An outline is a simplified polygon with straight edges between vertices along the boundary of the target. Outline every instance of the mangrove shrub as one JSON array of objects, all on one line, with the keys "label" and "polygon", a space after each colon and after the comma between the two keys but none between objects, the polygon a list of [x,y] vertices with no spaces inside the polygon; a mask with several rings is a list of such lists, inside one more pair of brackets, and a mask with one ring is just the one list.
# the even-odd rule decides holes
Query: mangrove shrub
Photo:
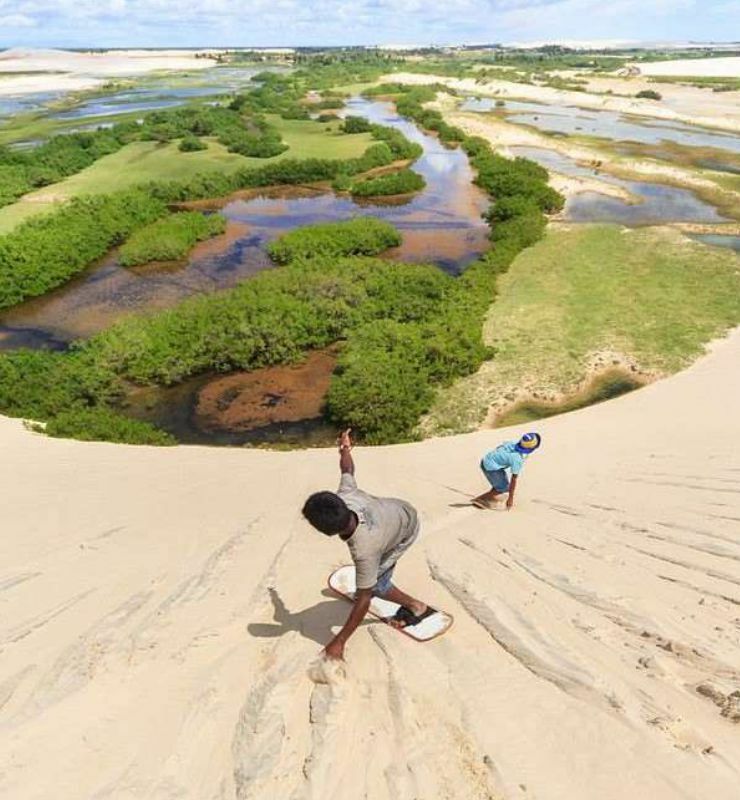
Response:
[{"label": "mangrove shrub", "polygon": [[226,228],[226,219],[220,214],[205,215],[199,212],[182,212],[169,216],[137,230],[120,249],[119,260],[123,266],[133,266],[156,261],[171,261],[183,259],[196,243],[223,233]]}]

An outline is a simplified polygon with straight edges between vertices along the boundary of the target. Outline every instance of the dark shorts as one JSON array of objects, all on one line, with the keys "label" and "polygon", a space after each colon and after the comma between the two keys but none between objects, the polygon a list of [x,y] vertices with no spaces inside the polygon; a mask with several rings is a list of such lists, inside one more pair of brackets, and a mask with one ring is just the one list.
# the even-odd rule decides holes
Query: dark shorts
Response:
[{"label": "dark shorts", "polygon": [[495,492],[500,493],[507,493],[509,490],[509,479],[506,470],[502,468],[493,470],[486,469],[482,461],[480,467]]},{"label": "dark shorts", "polygon": [[393,587],[392,578],[395,567],[395,564],[379,575],[376,585],[373,588],[373,596],[384,596]]}]

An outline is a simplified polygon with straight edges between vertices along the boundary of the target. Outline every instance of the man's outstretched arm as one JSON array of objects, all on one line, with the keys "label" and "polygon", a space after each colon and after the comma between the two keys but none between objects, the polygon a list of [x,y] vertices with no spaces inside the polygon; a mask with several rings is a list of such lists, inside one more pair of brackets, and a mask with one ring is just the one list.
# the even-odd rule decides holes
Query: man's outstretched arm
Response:
[{"label": "man's outstretched arm", "polygon": [[340,436],[339,444],[340,460],[340,470],[342,474],[349,474],[354,475],[355,471],[355,467],[351,453],[353,445],[351,439],[351,428],[347,428]]}]

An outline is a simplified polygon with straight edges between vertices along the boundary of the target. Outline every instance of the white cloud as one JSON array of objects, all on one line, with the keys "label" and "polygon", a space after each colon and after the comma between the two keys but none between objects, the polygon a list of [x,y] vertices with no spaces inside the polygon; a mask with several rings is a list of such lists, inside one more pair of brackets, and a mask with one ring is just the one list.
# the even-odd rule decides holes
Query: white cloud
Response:
[{"label": "white cloud", "polygon": [[0,16],[0,30],[7,28],[30,28],[36,26],[36,21],[33,17],[23,14],[16,14],[18,13]]},{"label": "white cloud", "polygon": [[[208,44],[346,44],[397,41],[442,42],[525,39],[642,38],[710,38],[726,38],[740,6],[727,0],[587,0],[240,0],[43,0],[0,0],[0,44],[14,44],[8,39],[21,38],[30,43],[83,44],[201,45]],[[21,37],[22,29],[39,22],[39,43],[30,32]],[[711,10],[718,7],[729,9],[723,19]],[[702,34],[701,23],[716,29]]]}]

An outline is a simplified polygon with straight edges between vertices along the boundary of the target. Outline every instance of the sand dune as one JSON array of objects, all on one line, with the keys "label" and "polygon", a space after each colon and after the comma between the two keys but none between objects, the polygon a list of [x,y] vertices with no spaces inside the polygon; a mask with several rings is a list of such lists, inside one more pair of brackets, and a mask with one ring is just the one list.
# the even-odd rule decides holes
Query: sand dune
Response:
[{"label": "sand dune", "polygon": [[102,85],[109,78],[136,76],[159,70],[193,70],[213,67],[216,62],[210,58],[196,58],[196,51],[162,50],[133,50],[89,52],[25,49],[20,48],[0,52],[0,95],[20,95],[37,92],[61,92],[85,90]]},{"label": "sand dune", "polygon": [[309,530],[297,512],[307,492],[336,483],[336,455],[326,451],[279,453],[198,448],[150,449],[50,440],[29,433],[16,421],[0,419],[5,520],[0,573],[0,795],[17,800],[322,798],[326,800],[482,800],[491,798],[736,800],[740,783],[740,493],[739,330],[686,372],[612,402],[541,423],[545,447],[527,466],[514,512],[483,512],[462,505],[469,493],[483,488],[476,466],[481,452],[505,434],[502,430],[397,447],[357,449],[358,479],[368,490],[410,498],[423,514],[423,538],[398,569],[399,584],[454,613],[456,626],[440,640],[421,646],[376,622],[363,625],[348,645],[347,678],[316,684],[305,670],[348,609],[322,592],[328,571],[347,560],[343,546]]},{"label": "sand dune", "polygon": [[660,76],[691,76],[714,77],[740,77],[740,57],[718,57],[716,58],[694,59],[681,59],[669,61],[661,61],[642,63],[637,64],[642,74]]}]

